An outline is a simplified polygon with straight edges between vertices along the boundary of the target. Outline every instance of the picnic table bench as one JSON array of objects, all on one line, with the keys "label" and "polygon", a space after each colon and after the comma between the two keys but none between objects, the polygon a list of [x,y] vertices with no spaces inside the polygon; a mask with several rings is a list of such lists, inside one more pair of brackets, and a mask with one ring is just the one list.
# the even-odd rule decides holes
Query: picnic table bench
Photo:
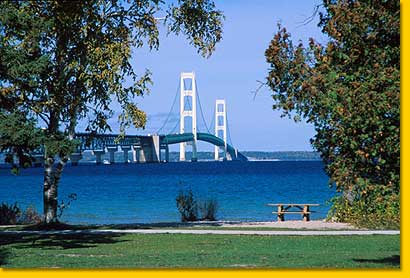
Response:
[{"label": "picnic table bench", "polygon": [[[303,218],[303,221],[309,221],[310,219],[310,214],[315,211],[310,211],[310,207],[315,206],[319,206],[319,204],[285,204],[282,203],[278,204],[267,204],[267,206],[270,206],[277,207],[277,211],[272,212],[273,214],[277,214],[277,220],[278,222],[285,221],[285,214],[301,214]],[[296,210],[297,211],[293,210],[290,209],[295,208]]]}]

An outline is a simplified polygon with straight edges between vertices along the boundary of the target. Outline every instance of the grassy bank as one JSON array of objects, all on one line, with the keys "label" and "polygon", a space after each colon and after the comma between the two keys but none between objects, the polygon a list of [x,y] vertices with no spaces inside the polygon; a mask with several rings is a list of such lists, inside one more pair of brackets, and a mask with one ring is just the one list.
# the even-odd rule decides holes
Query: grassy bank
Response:
[{"label": "grassy bank", "polygon": [[380,235],[376,236],[266,236],[212,235],[157,234],[153,235],[129,234],[125,235],[117,234],[106,234],[102,235],[14,235],[0,236],[0,265],[4,268],[29,268],[46,267],[69,268],[191,268],[326,268],[398,268],[400,259],[400,237]]}]

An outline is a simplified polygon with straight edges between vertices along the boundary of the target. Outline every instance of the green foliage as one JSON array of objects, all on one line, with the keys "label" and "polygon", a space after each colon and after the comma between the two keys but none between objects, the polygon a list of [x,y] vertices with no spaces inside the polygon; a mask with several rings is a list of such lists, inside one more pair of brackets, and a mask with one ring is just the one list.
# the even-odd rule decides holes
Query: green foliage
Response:
[{"label": "green foliage", "polygon": [[23,210],[19,207],[17,203],[10,205],[6,203],[2,203],[0,206],[0,225],[12,225],[21,224],[25,225],[30,224],[38,224],[42,222],[43,218],[36,210],[32,205]]},{"label": "green foliage", "polygon": [[201,201],[198,203],[198,208],[200,217],[199,218],[200,220],[209,221],[216,221],[217,219],[216,214],[217,216],[218,204],[217,200],[213,199],[209,200]]},{"label": "green foliage", "polygon": [[224,17],[221,11],[216,10],[215,4],[211,1],[205,0],[178,0],[178,6],[171,5],[170,11],[168,10],[166,19],[169,23],[168,29],[170,33],[174,33],[178,34],[182,32],[186,35],[191,44],[195,45],[198,49],[198,52],[205,57],[209,57],[215,49],[216,42],[220,41],[222,37],[222,21]]},{"label": "green foliage", "polygon": [[[75,2],[65,1],[1,1],[0,9],[0,115],[18,110],[36,123],[46,127],[46,137],[57,142],[52,148],[51,154],[67,154],[67,142],[61,143],[60,133],[72,141],[77,122],[86,118],[88,122],[87,131],[94,132],[109,130],[108,120],[113,114],[111,102],[116,100],[123,110],[119,117],[121,134],[132,124],[138,128],[144,127],[146,123],[146,114],[135,104],[135,97],[146,94],[152,81],[150,70],[138,75],[133,69],[130,63],[132,48],[146,45],[156,50],[159,46],[159,24],[165,24],[172,33],[185,34],[190,42],[205,56],[209,56],[215,48],[215,44],[221,39],[223,15],[210,0],[182,0],[168,7],[164,2],[155,0],[135,1],[94,1]],[[16,124],[16,129],[22,129],[20,125]],[[60,145],[62,150],[54,149]],[[164,18],[158,18],[162,13]]]},{"label": "green foliage", "polygon": [[42,139],[42,134],[41,130],[35,127],[35,123],[33,119],[27,119],[26,116],[18,112],[6,113],[2,114],[0,110],[0,152],[6,153],[6,162],[14,164],[13,154],[17,154],[19,161],[19,165],[22,167],[27,167],[31,165],[32,161],[32,157],[31,153],[39,147]]},{"label": "green foliage", "polygon": [[[159,49],[159,26],[163,23],[170,33],[186,35],[190,44],[196,47],[201,54],[208,56],[214,51],[216,43],[220,41],[223,16],[216,8],[211,0],[181,0],[170,6],[163,1],[153,0],[135,1],[109,0],[71,1],[56,0],[52,1],[0,1],[0,145],[1,150],[6,150],[21,157],[23,166],[30,161],[30,153],[41,144],[45,151],[45,170],[44,187],[48,197],[44,202],[47,222],[56,219],[57,188],[64,166],[77,144],[74,140],[77,123],[84,120],[87,124],[86,131],[92,134],[112,130],[107,121],[114,113],[112,103],[118,103],[122,110],[118,118],[121,133],[125,133],[126,128],[133,124],[136,128],[144,128],[147,120],[146,114],[137,107],[136,98],[149,92],[149,87],[152,83],[150,70],[139,74],[135,72],[131,64],[132,50],[146,45],[151,49]],[[45,130],[38,130],[39,125]]]},{"label": "green foliage", "polygon": [[75,151],[77,147],[80,143],[79,140],[75,139],[70,139],[62,133],[57,133],[53,135],[51,135],[43,140],[43,144],[46,154],[46,155],[51,156],[66,157],[68,156]]},{"label": "green foliage", "polygon": [[185,191],[181,190],[176,198],[176,204],[179,211],[181,215],[181,222],[194,221],[200,220],[203,221],[217,221],[216,217],[218,208],[218,204],[217,200],[213,199],[203,200],[195,198],[191,189]]},{"label": "green foliage", "polygon": [[334,218],[341,222],[345,222],[350,223],[357,227],[361,227],[373,229],[400,229],[400,201],[397,195],[387,196],[386,199],[377,204],[370,206],[364,201],[358,200],[353,203],[349,202],[348,199],[342,196],[334,197],[332,200],[332,207],[329,213],[329,218]]},{"label": "green foliage", "polygon": [[[149,70],[139,76],[133,69],[130,62],[132,47],[141,47],[145,45],[154,49],[159,48],[159,25],[163,23],[167,26],[170,33],[185,34],[190,42],[205,56],[209,56],[215,49],[215,44],[221,40],[223,15],[210,0],[182,0],[168,7],[161,1],[152,0],[123,2],[125,1],[84,1],[75,3],[68,1],[2,1],[0,8],[0,84],[1,110],[8,110],[16,108],[29,112],[47,126],[48,135],[52,135],[60,129],[65,129],[64,134],[72,133],[78,120],[89,119],[88,132],[111,130],[107,121],[113,114],[110,104],[114,99],[119,103],[123,110],[119,117],[121,132],[125,132],[126,127],[132,124],[137,128],[146,126],[146,114],[135,105],[134,97],[148,93],[148,85],[152,83]],[[164,18],[158,18],[163,12]]]},{"label": "green foliage", "polygon": [[181,217],[181,221],[184,222],[191,221],[195,221],[199,218],[197,217],[198,213],[198,209],[197,204],[193,196],[193,194],[191,190],[186,191],[188,192],[180,191],[177,197],[176,198],[176,203],[179,213],[180,211]]},{"label": "green foliage", "polygon": [[0,207],[0,225],[13,225],[17,224],[17,220],[21,214],[21,211],[16,202],[12,205],[8,205],[7,203],[2,203]]},{"label": "green foliage", "polygon": [[319,151],[326,166],[326,170],[337,189],[343,193],[340,200],[336,201],[333,212],[335,217],[341,220],[366,222],[366,220],[374,219],[383,222],[387,213],[392,221],[399,225],[400,166],[400,1],[338,1],[324,0],[321,8],[319,25],[330,40],[325,45],[311,39],[307,48],[300,42],[295,45],[286,29],[279,26],[279,30],[274,37],[265,53],[270,68],[267,83],[273,92],[274,108],[283,110],[283,116],[303,117],[315,126],[316,134],[311,143]]}]

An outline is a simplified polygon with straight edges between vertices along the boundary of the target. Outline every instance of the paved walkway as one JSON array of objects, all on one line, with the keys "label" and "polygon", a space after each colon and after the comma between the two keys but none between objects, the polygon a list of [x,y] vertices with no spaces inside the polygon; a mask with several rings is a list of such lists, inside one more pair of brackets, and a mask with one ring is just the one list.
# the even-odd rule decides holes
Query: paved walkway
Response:
[{"label": "paved walkway", "polygon": [[71,230],[49,231],[0,231],[0,236],[15,234],[19,235],[32,234],[46,235],[65,234],[105,234],[109,233],[136,234],[201,234],[230,235],[258,235],[281,236],[336,236],[343,235],[347,236],[356,235],[399,235],[401,231],[395,230],[348,230],[326,231],[306,231],[302,230],[280,231],[271,230],[273,231],[243,230],[210,230],[202,229],[198,230],[180,229],[128,229],[124,230],[116,229],[108,229],[106,230]]}]

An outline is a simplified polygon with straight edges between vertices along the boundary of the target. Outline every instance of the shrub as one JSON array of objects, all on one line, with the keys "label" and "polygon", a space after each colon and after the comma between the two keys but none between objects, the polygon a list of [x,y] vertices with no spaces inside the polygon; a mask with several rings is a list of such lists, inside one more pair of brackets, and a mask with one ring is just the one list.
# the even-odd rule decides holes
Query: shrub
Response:
[{"label": "shrub", "polygon": [[24,210],[19,218],[18,217],[17,223],[20,224],[38,224],[42,222],[43,220],[43,218],[37,211],[33,206],[28,206],[25,211]]},{"label": "shrub", "polygon": [[181,215],[181,221],[184,222],[191,221],[195,221],[198,219],[197,214],[198,209],[197,206],[196,202],[194,199],[193,194],[191,190],[188,190],[188,192],[180,191],[177,197],[176,198],[176,204],[179,211]]},{"label": "shrub", "polygon": [[380,229],[400,229],[400,214],[399,195],[391,195],[384,198],[379,198],[375,204],[369,204],[362,200],[355,200],[354,202],[350,202],[342,196],[339,196],[332,199],[333,204],[329,213],[328,218],[331,218],[339,222],[347,222],[361,228]]},{"label": "shrub", "polygon": [[186,192],[180,191],[176,199],[177,207],[181,215],[181,220],[182,222],[202,220],[209,221],[215,221],[218,207],[218,204],[216,200],[212,199],[207,200],[203,201],[202,200],[196,201],[191,189]]},{"label": "shrub", "polygon": [[201,201],[198,206],[199,208],[200,216],[201,214],[200,220],[212,221],[216,221],[217,220],[216,217],[218,206],[218,204],[216,200],[215,199],[211,199],[209,200]]},{"label": "shrub", "polygon": [[2,203],[0,207],[0,225],[15,225],[17,222],[18,217],[21,215],[21,211],[19,207],[18,208],[17,203],[12,204],[14,205],[9,205],[6,203]]}]

